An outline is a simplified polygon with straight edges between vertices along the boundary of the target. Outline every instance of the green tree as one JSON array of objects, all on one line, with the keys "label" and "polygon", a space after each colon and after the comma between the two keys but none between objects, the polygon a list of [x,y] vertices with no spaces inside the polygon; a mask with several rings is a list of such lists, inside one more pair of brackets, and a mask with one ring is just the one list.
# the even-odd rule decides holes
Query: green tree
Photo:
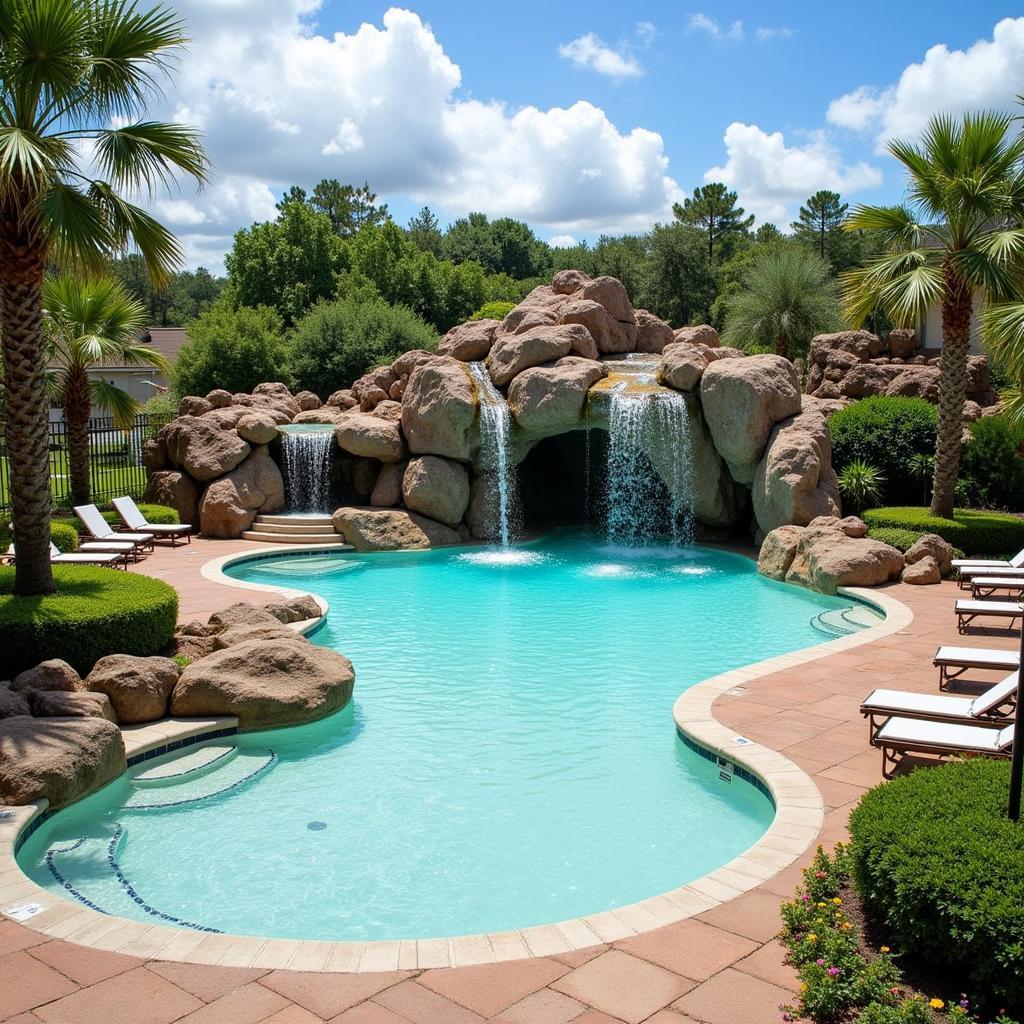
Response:
[{"label": "green tree", "polygon": [[476,261],[489,273],[508,273],[512,278],[522,279],[545,274],[550,270],[551,262],[550,251],[545,242],[539,241],[526,223],[509,218],[500,218],[491,222],[484,213],[470,213],[468,217],[458,219],[450,226],[444,237],[444,256],[456,263]]},{"label": "green tree", "polygon": [[156,326],[179,326],[196,316],[214,302],[225,284],[223,279],[215,277],[205,268],[201,267],[194,271],[180,271],[170,274],[165,284],[155,285],[149,275],[141,255],[132,253],[110,261],[109,271],[145,309],[148,324]]},{"label": "green tree", "polygon": [[737,205],[737,194],[718,181],[695,189],[692,197],[684,199],[682,204],[674,204],[673,211],[677,221],[683,224],[699,227],[704,232],[709,260],[714,261],[717,247],[719,259],[728,258],[736,239],[745,236],[754,222],[754,216],[745,216],[745,210]]},{"label": "green tree", "polygon": [[907,203],[888,207],[858,206],[846,226],[879,232],[885,241],[885,252],[844,276],[844,297],[849,320],[859,326],[878,304],[898,326],[913,326],[922,321],[931,305],[941,308],[943,344],[939,392],[939,423],[931,512],[937,516],[952,518],[961,454],[962,416],[966,390],[967,364],[975,290],[989,303],[1012,298],[1017,281],[1014,266],[1024,248],[1024,172],[1024,136],[1011,137],[1011,116],[992,113],[969,113],[958,119],[947,116],[932,117],[920,144],[892,140],[888,151],[905,166],[908,176]]},{"label": "green tree", "polygon": [[172,373],[172,388],[179,398],[187,394],[204,395],[217,387],[233,392],[250,392],[259,383],[267,381],[289,381],[288,350],[282,318],[274,308],[235,306],[227,294],[187,325],[189,342],[180,351]]},{"label": "green tree", "polygon": [[360,188],[341,184],[337,179],[323,179],[315,186],[309,198],[309,204],[315,212],[323,214],[328,217],[335,233],[343,238],[352,236],[365,226],[382,224],[390,218],[386,204],[376,205],[377,195],[370,190],[368,183]]},{"label": "green tree", "polygon": [[839,329],[843,322],[839,289],[824,260],[797,243],[789,242],[775,244],[760,248],[741,279],[738,291],[726,300],[723,339],[731,346],[744,349],[773,350],[776,354],[789,358],[805,354],[814,334]]},{"label": "green tree", "polygon": [[615,237],[601,235],[593,251],[593,274],[611,276],[620,280],[630,296],[636,298],[644,287],[648,269],[650,244],[646,236],[628,235]]},{"label": "green tree", "polygon": [[242,306],[271,306],[278,310],[287,325],[293,324],[314,303],[334,295],[335,275],[343,266],[344,242],[334,233],[328,216],[315,212],[307,203],[289,202],[282,209],[276,221],[257,224],[236,233],[232,250],[224,257],[229,279],[234,287],[238,304]]},{"label": "green tree", "polygon": [[416,215],[410,218],[406,231],[407,238],[418,248],[429,253],[439,260],[443,255],[443,236],[438,219],[428,207],[424,206]]},{"label": "green tree", "polygon": [[110,278],[79,279],[68,274],[45,278],[43,289],[44,318],[50,396],[63,409],[67,430],[72,499],[75,506],[90,503],[90,448],[89,423],[93,407],[109,411],[117,427],[130,428],[139,404],[130,394],[100,378],[90,378],[90,366],[111,364],[149,366],[169,372],[170,366],[164,356],[138,341],[147,321],[146,310],[121,284]]},{"label": "green tree", "polygon": [[791,224],[795,238],[813,246],[822,260],[829,260],[829,242],[835,237],[841,236],[841,227],[846,218],[848,204],[842,202],[839,193],[826,190],[820,190],[808,198],[806,205],[800,207],[798,219]]},{"label": "green tree", "polygon": [[701,232],[696,228],[677,223],[668,225],[656,225],[648,237],[649,255],[644,265],[639,292],[633,300],[636,305],[646,307],[659,316],[675,325],[684,325],[696,318],[705,319],[715,294],[715,276]]},{"label": "green tree", "polygon": [[305,189],[298,186],[293,185],[283,193],[282,197],[275,205],[278,210],[283,212],[288,205],[294,203],[307,204],[309,197]]},{"label": "green tree", "polygon": [[0,314],[4,368],[7,449],[11,476],[11,501],[18,546],[14,590],[19,595],[51,593],[55,588],[49,559],[50,499],[45,349],[42,285],[47,261],[72,262],[100,271],[109,258],[133,240],[153,277],[163,278],[181,257],[172,233],[122,196],[161,186],[178,172],[197,179],[206,178],[207,162],[195,131],[184,125],[142,119],[146,99],[184,38],[180,21],[164,6],[145,7],[102,0],[4,0],[0,20]]},{"label": "green tree", "polygon": [[371,368],[391,361],[403,352],[413,348],[434,349],[437,343],[437,334],[407,307],[389,305],[382,300],[366,301],[343,299],[338,302],[317,304],[296,326],[291,343],[290,362],[296,386],[326,396],[337,389],[346,387]]},{"label": "green tree", "polygon": [[753,240],[755,244],[761,244],[774,242],[778,241],[784,237],[778,227],[772,223],[766,222],[758,227],[754,233]]}]

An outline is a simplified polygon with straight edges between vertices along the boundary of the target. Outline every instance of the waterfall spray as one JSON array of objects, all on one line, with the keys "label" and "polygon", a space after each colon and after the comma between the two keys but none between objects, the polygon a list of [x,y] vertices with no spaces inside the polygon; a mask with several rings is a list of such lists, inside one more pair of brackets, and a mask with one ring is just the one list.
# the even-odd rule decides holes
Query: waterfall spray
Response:
[{"label": "waterfall spray", "polygon": [[295,514],[326,513],[330,511],[330,487],[329,478],[330,458],[333,441],[333,426],[305,425],[298,428],[283,428],[281,432],[282,474],[284,480],[287,511]]},{"label": "waterfall spray", "polygon": [[497,503],[491,502],[486,527],[490,539],[499,541],[503,549],[510,546],[515,524],[518,519],[518,492],[516,472],[510,458],[511,430],[510,414],[505,399],[495,387],[483,362],[469,363],[472,375],[477,384],[479,395],[481,449],[480,458],[482,469],[493,477],[497,490]]}]

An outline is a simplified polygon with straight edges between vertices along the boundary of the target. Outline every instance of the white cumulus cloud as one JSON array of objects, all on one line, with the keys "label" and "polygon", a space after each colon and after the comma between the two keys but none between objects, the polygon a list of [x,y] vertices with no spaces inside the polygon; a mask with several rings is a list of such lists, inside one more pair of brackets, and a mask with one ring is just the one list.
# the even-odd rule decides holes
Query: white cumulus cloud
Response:
[{"label": "white cumulus cloud", "polygon": [[559,55],[568,60],[576,67],[591,70],[612,78],[624,78],[641,76],[642,72],[640,65],[630,56],[619,52],[606,45],[597,35],[592,33],[587,33],[559,46]]},{"label": "white cumulus cloud", "polygon": [[813,133],[805,145],[787,145],[782,132],[766,132],[757,125],[734,122],[727,127],[724,137],[727,159],[724,165],[710,168],[704,175],[706,181],[722,181],[738,193],[741,205],[761,222],[771,222],[783,227],[791,220],[795,206],[819,189],[830,189],[844,194],[879,185],[883,177],[878,169],[864,162],[848,165],[822,132]]},{"label": "white cumulus cloud", "polygon": [[950,49],[942,43],[929,48],[921,61],[907,66],[895,83],[880,86],[864,85],[832,101],[826,116],[831,123],[844,128],[873,132],[880,147],[890,138],[912,138],[920,134],[933,114],[939,112],[958,114],[965,111],[983,109],[1016,110],[1015,96],[1024,91],[1024,17],[1002,19],[994,27],[991,39],[981,39],[965,50]]},{"label": "white cumulus cloud", "polygon": [[768,42],[777,39],[788,38],[792,36],[793,32],[791,28],[784,26],[778,27],[759,27],[756,31],[756,37],[759,42]]},{"label": "white cumulus cloud", "polygon": [[743,38],[744,30],[742,20],[735,20],[725,26],[715,19],[703,13],[695,13],[690,16],[687,22],[687,30],[691,32],[701,32],[705,33],[715,40],[738,40]]},{"label": "white cumulus cloud", "polygon": [[581,100],[566,108],[510,107],[499,101],[465,97],[461,73],[427,23],[411,11],[391,7],[377,23],[329,36],[318,33],[312,20],[322,0],[179,0],[177,8],[188,24],[193,43],[182,57],[164,107],[150,112],[200,127],[215,170],[212,185],[194,195],[191,185],[158,209],[180,234],[191,264],[205,259],[218,268],[235,230],[274,215],[274,196],[293,183],[309,187],[325,176],[356,184],[366,181],[385,199],[400,197],[434,205],[453,217],[473,209],[526,219],[540,229],[563,234],[647,229],[653,221],[668,217],[681,191],[670,176],[662,136],[641,126],[622,131],[599,107]]},{"label": "white cumulus cloud", "polygon": [[560,234],[555,235],[548,239],[548,243],[553,247],[559,247],[570,248],[579,245],[578,241],[572,234]]}]

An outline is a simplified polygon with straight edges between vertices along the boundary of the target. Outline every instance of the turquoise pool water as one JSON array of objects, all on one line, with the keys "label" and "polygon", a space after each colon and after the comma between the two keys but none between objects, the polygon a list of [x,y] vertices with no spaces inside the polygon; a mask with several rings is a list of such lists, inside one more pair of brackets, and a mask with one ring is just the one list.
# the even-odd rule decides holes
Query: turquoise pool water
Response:
[{"label": "turquoise pool water", "polygon": [[18,859],[37,883],[106,911],[146,921],[281,937],[366,940],[499,931],[580,916],[637,901],[695,879],[736,856],[762,836],[774,813],[766,795],[741,778],[721,782],[715,765],[678,740],[671,709],[679,692],[712,674],[828,639],[811,621],[819,615],[839,616],[850,600],[825,598],[762,579],[744,557],[706,549],[613,549],[586,535],[561,532],[520,550],[518,565],[472,549],[403,554],[291,556],[248,562],[230,570],[233,577],[317,592],[330,602],[330,616],[313,641],[346,652],[358,670],[354,700],[345,711],[312,725],[215,741],[238,750],[188,753],[172,777],[133,782],[131,774],[153,769],[148,761],[96,795],[52,817],[27,841]]}]

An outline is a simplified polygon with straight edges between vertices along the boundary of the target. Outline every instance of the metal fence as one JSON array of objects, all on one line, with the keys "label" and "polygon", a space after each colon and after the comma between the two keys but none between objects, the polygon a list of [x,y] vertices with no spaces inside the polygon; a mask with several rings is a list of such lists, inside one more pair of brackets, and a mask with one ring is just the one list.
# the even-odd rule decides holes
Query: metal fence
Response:
[{"label": "metal fence", "polygon": [[[139,498],[146,487],[146,474],[142,462],[142,442],[155,434],[168,420],[162,416],[138,415],[128,430],[118,428],[110,418],[94,418],[89,421],[91,497],[94,502],[102,502],[125,494]],[[50,421],[48,438],[51,490],[55,507],[69,507],[71,503],[71,484],[66,422]],[[0,512],[10,508],[10,468],[7,456],[7,438],[0,426]]]}]

